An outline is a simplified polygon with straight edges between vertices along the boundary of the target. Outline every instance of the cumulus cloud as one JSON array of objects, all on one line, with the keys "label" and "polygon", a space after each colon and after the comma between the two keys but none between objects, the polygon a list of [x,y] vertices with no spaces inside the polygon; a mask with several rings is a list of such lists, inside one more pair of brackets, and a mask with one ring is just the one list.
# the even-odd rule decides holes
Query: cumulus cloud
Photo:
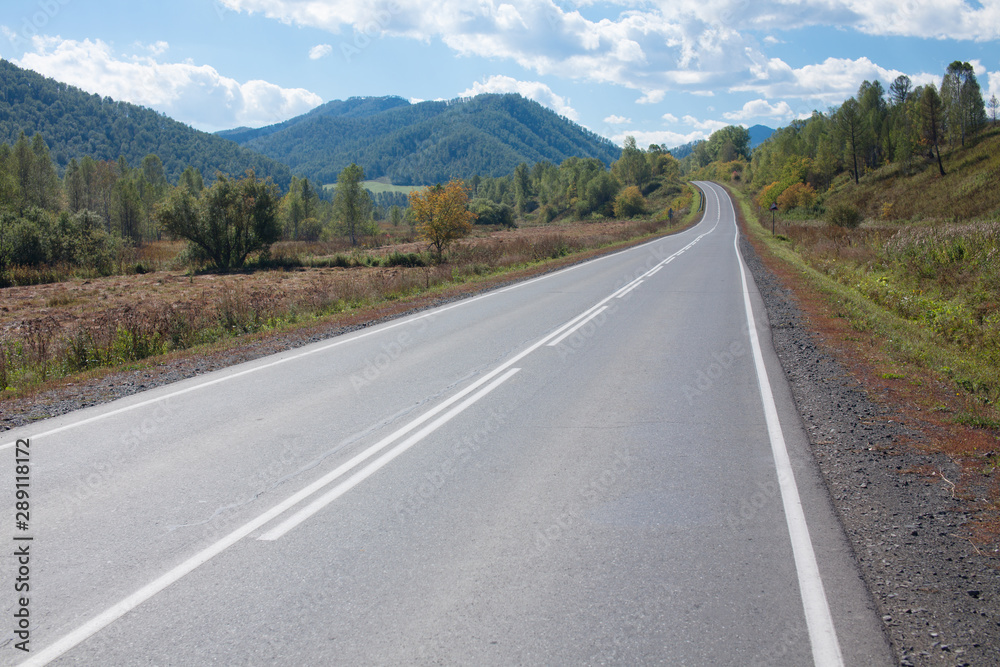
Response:
[{"label": "cumulus cloud", "polygon": [[625,133],[614,135],[611,140],[622,146],[626,137],[631,136],[635,138],[637,146],[645,148],[651,144],[656,144],[664,147],[671,148],[679,146],[695,141],[707,139],[709,135],[702,131],[694,131],[687,134],[669,131],[630,131]]},{"label": "cumulus cloud", "polygon": [[[15,64],[80,88],[86,91],[153,108],[202,130],[213,131],[240,126],[256,127],[279,122],[303,113],[322,103],[320,96],[305,89],[288,89],[262,80],[253,80],[242,83],[221,74],[211,66],[191,63],[161,63],[153,56],[123,56],[115,53],[108,44],[100,40],[75,41],[52,37],[35,36],[32,40],[32,48]],[[160,46],[144,49],[155,54]]]},{"label": "cumulus cloud", "polygon": [[741,110],[734,112],[727,112],[723,114],[726,119],[732,121],[743,121],[748,119],[765,117],[781,120],[789,120],[797,115],[786,101],[781,101],[773,105],[766,100],[762,99],[757,99],[744,104]]},{"label": "cumulus cloud", "polygon": [[500,75],[495,75],[482,82],[476,82],[468,89],[460,93],[458,97],[472,97],[480,94],[491,93],[517,93],[526,98],[534,100],[573,121],[578,121],[579,114],[571,107],[566,99],[554,93],[546,84],[535,81],[521,81],[508,76]]},{"label": "cumulus cloud", "polygon": [[610,115],[604,119],[604,122],[610,124],[614,125],[629,124],[633,121],[629,118],[617,115]]},{"label": "cumulus cloud", "polygon": [[309,52],[309,58],[313,60],[318,60],[332,53],[333,47],[328,44],[320,44],[311,48]]},{"label": "cumulus cloud", "polygon": [[[793,3],[782,0],[580,0],[562,4],[552,0],[481,0],[472,3],[458,0],[374,0],[362,3],[349,0],[220,0],[229,9],[261,15],[290,24],[323,29],[342,38],[334,47],[348,53],[357,40],[367,43],[376,36],[406,37],[426,42],[438,40],[460,55],[510,61],[541,76],[554,76],[620,86],[640,92],[639,104],[661,104],[669,91],[711,96],[715,91],[750,92],[765,98],[804,99],[827,104],[838,103],[855,92],[863,80],[877,77],[887,82],[899,74],[865,59],[833,59],[796,68],[766,53],[788,31],[813,26],[833,27],[870,35],[949,38],[985,41],[1000,39],[1000,2],[961,0],[805,0]],[[606,18],[591,18],[580,12],[592,8]]]}]

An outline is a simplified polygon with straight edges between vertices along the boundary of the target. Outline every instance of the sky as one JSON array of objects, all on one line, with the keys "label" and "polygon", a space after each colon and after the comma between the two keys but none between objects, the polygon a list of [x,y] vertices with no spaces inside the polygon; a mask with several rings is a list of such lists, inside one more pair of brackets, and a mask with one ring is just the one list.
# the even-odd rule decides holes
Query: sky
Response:
[{"label": "sky", "polygon": [[398,95],[413,102],[515,91],[620,144],[630,134],[642,148],[652,143],[672,147],[707,137],[715,130],[728,125],[779,127],[842,103],[866,80],[881,80],[884,86],[903,73],[917,85],[940,82],[947,65],[955,59],[972,63],[986,99],[1000,91],[1000,0],[354,0],[5,0],[0,16],[0,58],[87,91],[147,106],[204,131],[270,125],[301,114],[325,102],[357,96]]}]

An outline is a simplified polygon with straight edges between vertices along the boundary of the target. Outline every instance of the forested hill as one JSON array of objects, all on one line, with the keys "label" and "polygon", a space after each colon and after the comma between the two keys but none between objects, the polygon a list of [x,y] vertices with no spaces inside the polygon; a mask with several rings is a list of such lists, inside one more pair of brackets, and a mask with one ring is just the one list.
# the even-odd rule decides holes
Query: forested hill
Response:
[{"label": "forested hill", "polygon": [[334,183],[340,171],[353,162],[362,166],[368,179],[387,178],[398,185],[422,185],[445,181],[453,177],[510,175],[519,164],[547,161],[557,164],[570,157],[596,158],[608,165],[622,154],[618,145],[517,94],[492,94],[444,102],[410,103],[398,97],[358,98],[328,103],[304,115],[281,124],[256,130],[240,129],[219,134],[289,165],[294,173],[321,183]]},{"label": "forested hill", "polygon": [[251,168],[260,177],[270,177],[283,189],[288,189],[292,173],[286,165],[210,133],[201,132],[150,109],[87,93],[77,88],[20,68],[0,58],[0,143],[15,144],[22,131],[29,136],[41,133],[60,172],[64,172],[71,159],[89,156],[98,160],[116,160],[123,155],[131,165],[138,165],[148,154],[157,154],[162,161],[168,178],[174,183],[187,166],[197,167],[207,180],[212,180],[217,171],[240,176]]}]

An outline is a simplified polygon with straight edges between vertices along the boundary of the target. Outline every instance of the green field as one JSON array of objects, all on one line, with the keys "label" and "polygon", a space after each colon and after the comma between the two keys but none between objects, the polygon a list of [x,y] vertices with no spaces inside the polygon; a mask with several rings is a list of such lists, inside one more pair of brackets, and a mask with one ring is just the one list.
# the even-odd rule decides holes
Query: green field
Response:
[{"label": "green field", "polygon": [[[424,189],[425,186],[414,186],[394,185],[374,180],[362,181],[362,186],[375,194],[386,192],[408,194],[412,191]],[[323,187],[332,191],[336,184],[328,184]]]}]

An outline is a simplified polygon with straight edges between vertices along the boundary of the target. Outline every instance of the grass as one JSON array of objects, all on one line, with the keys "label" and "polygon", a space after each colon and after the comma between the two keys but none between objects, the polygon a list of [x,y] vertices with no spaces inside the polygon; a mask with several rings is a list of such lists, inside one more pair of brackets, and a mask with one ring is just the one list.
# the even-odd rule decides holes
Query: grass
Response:
[{"label": "grass", "polygon": [[[962,485],[982,489],[973,496],[986,499],[990,517],[1000,510],[1000,490],[995,479],[983,482],[986,468],[1000,447],[1000,260],[1000,222],[981,222],[921,224],[871,220],[854,230],[842,230],[818,221],[799,220],[777,223],[782,238],[771,236],[769,214],[758,212],[745,193],[733,191],[746,223],[747,232],[761,256],[789,282],[827,345],[845,360],[870,393],[888,400],[919,424],[930,425],[925,447],[948,454],[964,468]],[[992,540],[997,535],[990,531],[983,539]]]},{"label": "grass", "polygon": [[[387,192],[392,193],[400,193],[408,195],[412,191],[423,189],[428,186],[413,186],[395,185],[378,180],[362,181],[362,186],[375,194],[378,194]],[[326,184],[323,189],[332,190],[335,188],[336,184]]]}]

